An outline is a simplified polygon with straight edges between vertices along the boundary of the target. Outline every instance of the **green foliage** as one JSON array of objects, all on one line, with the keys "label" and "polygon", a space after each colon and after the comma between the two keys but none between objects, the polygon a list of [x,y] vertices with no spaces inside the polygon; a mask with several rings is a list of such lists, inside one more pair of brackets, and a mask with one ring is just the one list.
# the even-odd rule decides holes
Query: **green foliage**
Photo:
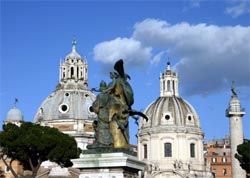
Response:
[{"label": "green foliage", "polygon": [[243,143],[237,146],[237,152],[239,152],[235,154],[235,158],[239,159],[240,165],[242,168],[243,169],[249,174],[250,172],[250,150],[249,152],[250,148],[250,140],[245,139]]},{"label": "green foliage", "polygon": [[55,128],[49,128],[51,127],[37,125],[29,122],[25,122],[19,127],[13,124],[8,124],[3,126],[3,132],[0,133],[0,145],[3,149],[3,152],[10,158],[14,160],[18,160],[24,167],[24,169],[28,170],[37,171],[43,161],[49,160],[58,164],[64,167],[69,167],[73,165],[70,159],[77,158],[80,153],[76,143],[75,139],[59,131]]}]

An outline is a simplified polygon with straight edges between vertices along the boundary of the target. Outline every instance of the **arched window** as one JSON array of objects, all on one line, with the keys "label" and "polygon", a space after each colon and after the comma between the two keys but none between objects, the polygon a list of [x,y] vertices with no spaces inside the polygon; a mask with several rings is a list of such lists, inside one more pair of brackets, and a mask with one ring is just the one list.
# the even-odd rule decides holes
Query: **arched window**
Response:
[{"label": "arched window", "polygon": [[170,80],[168,80],[167,83],[167,91],[170,91]]},{"label": "arched window", "polygon": [[173,87],[173,93],[175,90],[175,81],[172,81]]},{"label": "arched window", "polygon": [[172,157],[172,147],[171,143],[165,143],[164,146],[164,156],[167,157]]},{"label": "arched window", "polygon": [[71,67],[71,72],[70,70],[71,74],[71,78],[75,77],[74,76],[74,67]]},{"label": "arched window", "polygon": [[225,163],[227,162],[227,158],[226,157],[222,157],[222,162]]},{"label": "arched window", "polygon": [[81,78],[79,76],[79,67],[77,67],[77,78]]},{"label": "arched window", "polygon": [[194,158],[195,156],[195,145],[196,144],[192,143],[190,145],[190,157]]},{"label": "arched window", "polygon": [[143,158],[146,159],[147,157],[147,144],[144,144],[143,147]]},{"label": "arched window", "polygon": [[213,157],[212,160],[213,163],[216,163],[217,162],[217,158]]},{"label": "arched window", "polygon": [[222,174],[223,172],[224,177],[227,173],[227,169],[224,168]]}]

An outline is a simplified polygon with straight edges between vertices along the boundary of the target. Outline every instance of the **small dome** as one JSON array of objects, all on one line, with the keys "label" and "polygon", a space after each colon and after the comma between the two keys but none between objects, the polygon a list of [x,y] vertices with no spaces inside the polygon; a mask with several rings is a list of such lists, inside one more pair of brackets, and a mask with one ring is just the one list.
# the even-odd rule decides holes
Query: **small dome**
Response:
[{"label": "small dome", "polygon": [[10,109],[8,113],[7,112],[6,121],[8,122],[19,121],[23,121],[23,116],[21,111],[15,107],[11,109]]},{"label": "small dome", "polygon": [[78,59],[81,59],[81,57],[79,53],[75,50],[71,50],[73,51],[67,55],[66,58],[67,59],[76,59],[74,58]]},{"label": "small dome", "polygon": [[76,50],[76,40],[73,40],[72,44],[73,46],[72,45],[72,50],[67,56],[66,54],[65,60],[74,59],[82,59],[82,58],[78,52]]},{"label": "small dome", "polygon": [[145,111],[144,113],[146,114],[149,119],[148,121],[142,120],[140,125],[140,129],[149,128],[163,127],[167,127],[169,126],[172,128],[200,128],[199,118],[198,115],[192,106],[187,102],[181,98],[176,96],[170,96],[168,97],[160,97],[149,105]]}]

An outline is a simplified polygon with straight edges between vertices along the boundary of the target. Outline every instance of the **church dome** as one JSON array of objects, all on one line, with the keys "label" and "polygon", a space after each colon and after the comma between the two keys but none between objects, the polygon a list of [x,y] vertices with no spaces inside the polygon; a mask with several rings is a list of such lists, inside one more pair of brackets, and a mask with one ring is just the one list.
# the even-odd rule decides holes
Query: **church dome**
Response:
[{"label": "church dome", "polygon": [[138,134],[138,156],[139,160],[145,161],[147,165],[146,170],[147,177],[152,177],[159,178],[168,176],[169,177],[211,177],[209,172],[206,172],[204,164],[203,149],[203,141],[204,135],[201,129],[199,117],[193,106],[179,96],[178,87],[178,75],[171,70],[169,61],[166,71],[160,74],[160,96],[145,109],[144,113],[148,118],[148,120],[142,119],[140,122]]},{"label": "church dome", "polygon": [[148,121],[144,120],[142,120],[141,126],[140,124],[141,129],[151,128],[162,127],[168,127],[168,125],[171,129],[175,129],[179,128],[183,129],[184,127],[191,128],[195,128],[200,127],[199,121],[199,117],[194,109],[188,102],[181,98],[176,96],[167,96],[163,97],[158,98],[148,106],[144,112],[147,116],[149,119]]},{"label": "church dome", "polygon": [[62,89],[55,92],[54,92],[44,100],[37,112],[34,119],[35,123],[40,122],[52,120],[69,119],[81,120],[85,119],[89,119],[93,120],[94,116],[95,118],[95,113],[91,112],[90,108],[92,104],[95,99],[95,95],[91,92],[87,90],[66,90]]},{"label": "church dome", "polygon": [[40,122],[54,121],[62,119],[67,120],[73,119],[74,120],[86,120],[95,118],[95,113],[91,112],[89,109],[95,99],[95,95],[87,89],[88,77],[88,72],[87,74],[88,69],[87,60],[83,61],[81,57],[76,50],[76,40],[72,40],[72,51],[65,58],[64,62],[60,64],[60,69],[59,82],[56,88],[56,91],[50,94],[43,102],[39,108],[36,114],[34,119],[35,123]]},{"label": "church dome", "polygon": [[[181,129],[182,131],[187,130],[195,130],[200,132],[200,124],[199,117],[197,113],[190,103],[179,97],[178,86],[178,75],[170,69],[170,63],[168,62],[167,68],[165,72],[160,75],[160,96],[147,107],[144,113],[149,119],[148,121],[144,120],[141,121],[140,128],[141,130],[149,128],[165,128],[164,132],[167,130],[171,132],[174,131],[174,132]],[[162,129],[157,130],[162,132]]]},{"label": "church dome", "polygon": [[74,137],[77,142],[78,147],[82,149],[86,149],[86,145],[93,142],[94,136],[94,131],[92,123],[96,117],[96,113],[92,112],[90,108],[95,100],[96,96],[87,88],[88,84],[88,67],[87,60],[83,60],[76,50],[76,42],[77,41],[73,40],[72,45],[73,45],[72,50],[65,58],[65,60],[60,62],[59,75],[59,81],[54,92],[51,93],[42,103],[38,109],[36,113],[34,118],[34,122],[40,124],[44,126],[48,126],[56,128],[64,133],[68,134],[73,137]]},{"label": "church dome", "polygon": [[66,60],[75,59],[79,59],[77,60],[82,59],[81,55],[76,51],[76,40],[73,40],[72,43],[73,47],[72,45],[72,50],[68,55],[67,54],[65,58]]},{"label": "church dome", "polygon": [[18,108],[14,107],[13,108],[9,110],[7,114],[6,119],[5,121],[8,122],[20,121],[21,123],[23,120],[23,115],[22,113]]}]

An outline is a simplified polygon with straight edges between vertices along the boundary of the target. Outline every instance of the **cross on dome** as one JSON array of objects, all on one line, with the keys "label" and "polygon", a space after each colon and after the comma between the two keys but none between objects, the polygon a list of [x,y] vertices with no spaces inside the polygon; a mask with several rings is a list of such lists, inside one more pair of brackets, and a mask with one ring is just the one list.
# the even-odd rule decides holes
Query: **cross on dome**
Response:
[{"label": "cross on dome", "polygon": [[168,56],[167,66],[167,70],[171,70],[169,57]]},{"label": "cross on dome", "polygon": [[72,44],[76,46],[77,41],[75,40],[77,39],[73,39],[72,42]]},{"label": "cross on dome", "polygon": [[75,38],[74,40],[73,38],[72,43],[72,52],[76,52],[76,43],[77,43]]},{"label": "cross on dome", "polygon": [[16,99],[15,97],[14,106],[15,108],[16,106],[16,105],[18,101],[17,97]]}]

